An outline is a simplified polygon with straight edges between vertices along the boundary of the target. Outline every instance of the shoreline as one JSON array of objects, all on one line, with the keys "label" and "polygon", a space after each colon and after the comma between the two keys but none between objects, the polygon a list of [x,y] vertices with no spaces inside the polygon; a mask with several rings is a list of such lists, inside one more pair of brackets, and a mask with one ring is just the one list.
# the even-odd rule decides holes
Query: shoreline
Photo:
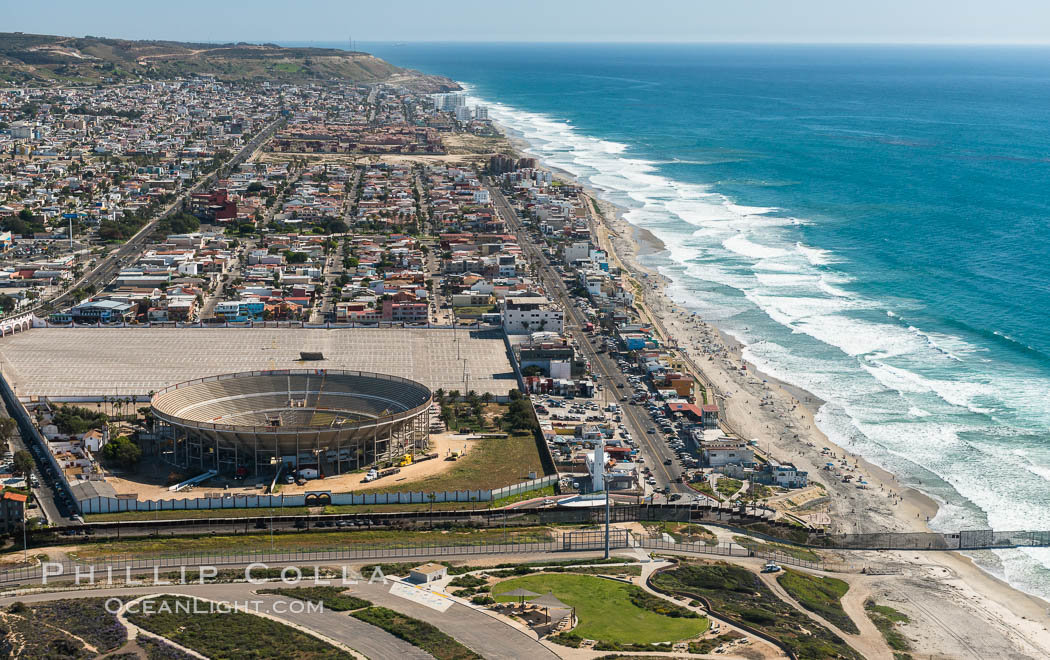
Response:
[{"label": "shoreline", "polygon": [[[739,433],[761,428],[763,421],[781,425],[779,431],[797,425],[798,432],[771,438],[772,454],[782,460],[785,454],[799,467],[827,486],[832,532],[838,523],[840,533],[885,531],[930,532],[929,524],[941,506],[925,492],[901,484],[893,473],[829,441],[814,420],[824,402],[804,389],[758,371],[740,355],[745,345],[720,329],[685,311],[665,293],[671,279],[640,263],[637,258],[667,250],[662,241],[646,229],[634,226],[623,218],[624,209],[599,198],[595,189],[577,180],[602,213],[596,221],[611,225],[616,234],[608,233],[610,256],[632,274],[647,273],[643,307],[656,316],[669,334],[722,393],[731,382],[748,394],[742,397],[730,396],[722,410]],[[1050,656],[1050,609],[1046,600],[1015,587],[962,552],[948,551],[920,552],[889,551],[872,556],[891,557],[907,566],[920,590],[889,590],[882,596],[895,601],[901,597],[934,621],[913,621],[922,631],[911,630],[911,635],[930,639],[930,652],[940,644],[952,642],[944,635],[951,627],[929,614],[942,604],[955,609],[958,617],[971,617],[974,625],[995,627],[1011,647]],[[870,485],[863,491],[829,478],[818,467],[822,447],[829,447],[837,457],[846,457],[855,474],[863,475]],[[782,408],[774,417],[755,403],[754,390],[767,390]],[[697,339],[707,342],[707,360],[693,348]],[[711,355],[711,347],[718,347],[720,354]],[[742,410],[755,405],[758,415],[751,411]],[[753,381],[744,381],[741,376],[754,377]]]},{"label": "shoreline", "polygon": [[[781,401],[782,406],[792,412],[808,434],[799,433],[799,440],[793,443],[771,442],[778,451],[771,452],[782,462],[792,462],[818,481],[842,484],[821,474],[824,461],[812,454],[827,446],[839,458],[846,457],[855,474],[859,474],[880,492],[895,493],[893,511],[882,506],[880,498],[860,497],[868,506],[861,507],[860,523],[850,522],[845,529],[834,527],[847,519],[856,520],[856,505],[847,508],[843,501],[855,499],[855,493],[866,493],[855,488],[830,488],[830,532],[853,533],[888,531],[931,532],[928,524],[937,514],[940,504],[929,495],[913,487],[900,484],[895,474],[832,442],[819,428],[815,420],[824,401],[802,388],[762,372],[741,355],[746,345],[727,332],[691,313],[685,314],[666,292],[673,280],[640,262],[640,258],[667,251],[666,244],[649,230],[632,224],[624,218],[628,209],[602,199],[598,190],[569,172],[544,162],[541,156],[530,152],[531,146],[513,127],[494,122],[515,150],[537,160],[559,177],[581,186],[586,196],[597,204],[601,217],[596,219],[592,205],[587,204],[587,214],[594,222],[592,229],[612,229],[605,242],[596,234],[595,241],[643,287],[646,307],[707,377],[711,377],[706,367],[714,366],[710,353],[722,354],[721,363],[734,365],[738,377],[742,366]],[[735,380],[729,370],[723,369],[713,383],[720,392],[733,392],[723,386]],[[764,442],[768,437],[751,423],[740,431],[757,430],[755,434],[745,433],[747,439],[758,438]],[[756,403],[753,391],[744,403],[732,402],[738,418],[746,411],[739,410],[748,402]],[[690,345],[705,343],[709,359],[705,361]],[[783,425],[782,419],[769,419],[768,431]],[[723,404],[721,414],[730,416],[729,406]],[[736,382],[745,390],[754,383]],[[873,520],[872,511],[880,512],[879,521]],[[876,491],[869,487],[866,494],[873,495]],[[685,319],[696,324],[691,329]],[[750,410],[747,418],[756,417]]]},{"label": "shoreline", "polygon": [[[823,401],[803,388],[763,373],[743,357],[744,344],[720,328],[681,308],[683,304],[670,298],[666,290],[673,282],[667,277],[639,262],[639,258],[667,250],[662,241],[648,230],[632,225],[623,216],[627,210],[597,198],[597,191],[585,184],[586,195],[597,201],[604,222],[614,230],[607,245],[613,258],[621,263],[644,287],[645,308],[658,320],[663,330],[693,362],[723,397],[719,397],[723,415],[731,427],[744,439],[758,439],[761,448],[782,462],[792,462],[826,487],[830,497],[831,533],[858,533],[888,531],[929,532],[928,522],[936,515],[940,505],[925,493],[899,483],[895,475],[831,441],[819,428],[815,420]],[[829,472],[821,469],[829,459],[818,452],[829,447],[834,462],[847,461],[850,473],[865,479],[869,485],[863,490],[830,477]],[[773,405],[763,406],[761,401],[771,400]],[[886,499],[895,502],[888,507]]]},{"label": "shoreline", "polygon": [[[560,178],[582,186],[585,195],[597,204],[598,215],[590,203],[585,204],[596,244],[643,289],[638,306],[655,322],[656,329],[676,343],[714,388],[727,396],[719,399],[721,412],[742,438],[757,438],[777,460],[792,462],[825,485],[830,532],[851,533],[886,531],[930,533],[929,523],[941,507],[934,498],[917,489],[901,483],[893,473],[830,441],[817,425],[816,417],[825,402],[804,389],[759,371],[741,355],[746,345],[692,312],[687,312],[666,293],[672,280],[640,262],[641,258],[667,251],[663,242],[650,231],[625,220],[626,209],[602,199],[596,189],[571,173],[546,163],[513,128],[495,122],[519,155],[532,157]],[[952,630],[957,623],[965,628],[995,630],[999,636],[978,638],[991,654],[1001,645],[1012,654],[1050,656],[1050,636],[1047,601],[1014,586],[977,563],[973,557],[959,552],[889,552],[876,555],[894,558],[907,568],[906,586],[882,589],[880,579],[862,586],[890,601],[910,603],[916,616],[908,634],[927,654],[945,657],[943,649],[955,646],[981,658],[969,642]],[[866,489],[834,478],[822,468],[828,457],[819,453],[827,446],[837,467],[867,481]],[[932,612],[950,613],[948,624]]]}]

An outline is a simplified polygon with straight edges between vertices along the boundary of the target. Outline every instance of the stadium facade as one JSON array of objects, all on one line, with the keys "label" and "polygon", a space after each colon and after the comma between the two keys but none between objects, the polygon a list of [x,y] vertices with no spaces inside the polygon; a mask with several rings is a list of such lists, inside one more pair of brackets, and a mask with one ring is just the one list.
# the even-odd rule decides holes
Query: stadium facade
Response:
[{"label": "stadium facade", "polygon": [[326,477],[396,460],[406,454],[422,452],[428,448],[433,396],[426,386],[405,378],[368,372],[324,369],[288,369],[234,373],[201,378],[173,385],[153,394],[150,404],[157,426],[157,434],[169,440],[164,457],[177,466],[252,476],[270,475],[281,464],[297,470],[313,468]]}]

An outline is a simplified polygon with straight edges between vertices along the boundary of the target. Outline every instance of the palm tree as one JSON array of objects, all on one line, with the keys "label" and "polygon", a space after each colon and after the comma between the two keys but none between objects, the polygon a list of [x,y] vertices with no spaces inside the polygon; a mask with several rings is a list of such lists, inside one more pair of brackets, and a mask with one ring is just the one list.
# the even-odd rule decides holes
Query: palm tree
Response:
[{"label": "palm tree", "polygon": [[433,529],[433,509],[434,503],[436,499],[436,493],[432,492],[426,495],[430,503],[430,528]]},{"label": "palm tree", "polygon": [[451,429],[451,420],[453,419],[454,415],[451,407],[443,404],[442,403],[440,412],[439,417],[446,427],[446,431]]}]

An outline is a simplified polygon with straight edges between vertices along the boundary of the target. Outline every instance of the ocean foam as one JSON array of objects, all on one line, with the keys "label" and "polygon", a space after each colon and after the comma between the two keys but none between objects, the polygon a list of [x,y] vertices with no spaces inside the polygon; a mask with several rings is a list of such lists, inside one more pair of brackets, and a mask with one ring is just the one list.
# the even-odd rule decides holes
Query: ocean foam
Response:
[{"label": "ocean foam", "polygon": [[[993,447],[971,440],[973,434],[988,435],[1007,411],[1032,423],[1050,423],[1045,397],[1050,385],[1041,375],[987,373],[980,348],[957,336],[934,333],[904,319],[884,302],[866,299],[849,290],[850,277],[836,268],[844,260],[827,250],[803,242],[798,231],[805,218],[784,217],[776,208],[743,205],[720,194],[707,185],[673,180],[661,174],[660,163],[631,156],[631,146],[583,135],[568,122],[482,100],[493,118],[529,143],[528,153],[593,185],[604,199],[625,207],[627,221],[650,230],[667,246],[667,256],[675,266],[663,269],[675,282],[668,292],[692,310],[722,321],[725,331],[747,344],[743,355],[763,372],[805,388],[828,402],[818,412],[817,423],[832,441],[869,456],[924,489],[943,504],[932,524],[939,529],[977,528],[988,524],[1001,529],[1050,526],[1050,511],[1045,480],[1050,476],[1050,456],[999,455]],[[1050,552],[1024,552],[1003,559],[1007,578],[1023,583],[1050,561]]]},{"label": "ocean foam", "polygon": [[781,248],[766,246],[755,243],[750,240],[743,234],[737,234],[721,243],[727,249],[738,254],[756,259],[762,259],[780,257],[789,253]]}]

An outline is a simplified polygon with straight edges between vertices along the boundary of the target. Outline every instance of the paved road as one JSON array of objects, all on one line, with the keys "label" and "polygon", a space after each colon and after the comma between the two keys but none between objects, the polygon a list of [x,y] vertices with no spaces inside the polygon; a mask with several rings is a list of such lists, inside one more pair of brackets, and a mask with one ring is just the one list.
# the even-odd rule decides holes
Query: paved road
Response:
[{"label": "paved road", "polygon": [[[380,629],[352,618],[347,614],[332,612],[290,614],[274,604],[287,601],[278,596],[256,594],[256,590],[283,586],[278,583],[255,585],[244,583],[156,586],[29,594],[0,598],[0,606],[6,607],[16,600],[29,603],[78,598],[134,597],[154,593],[170,593],[230,602],[259,601],[259,611],[341,642],[371,658],[396,660],[430,658],[428,654]],[[537,641],[519,630],[481,612],[457,603],[443,613],[390,593],[390,585],[361,583],[349,587],[351,592],[376,604],[428,622],[485,657],[493,660],[529,658],[539,660],[557,660],[558,656]],[[312,580],[305,580],[300,586],[312,586]]]},{"label": "paved road", "polygon": [[[291,613],[282,605],[288,602],[288,598],[277,595],[258,594],[248,595],[241,585],[228,585],[227,593],[208,596],[225,600],[249,599],[262,601],[259,605],[259,611],[266,613],[304,628],[315,630],[360,652],[370,659],[385,660],[424,660],[431,658],[429,654],[383,630],[343,613],[327,610],[320,613],[310,612]],[[256,589],[273,588],[281,585],[256,586]],[[313,582],[307,582],[304,586],[310,586]]]},{"label": "paved road", "polygon": [[533,660],[555,660],[559,657],[537,641],[519,630],[475,609],[456,603],[443,613],[423,605],[389,593],[390,586],[375,584],[361,584],[354,588],[357,593],[378,605],[390,608],[432,624],[489,660],[518,660],[522,658]]},{"label": "paved road", "polygon": [[[541,282],[559,301],[566,313],[566,329],[582,329],[586,321],[567,290],[561,278],[525,232],[516,212],[498,187],[489,185],[489,189],[498,210],[518,237],[518,241],[529,258],[537,267]],[[641,408],[628,404],[623,404],[623,414],[633,438],[638,442],[659,487],[669,487],[672,492],[692,493],[688,486],[674,482],[681,474],[681,469],[674,460],[674,454],[660,435],[651,435],[646,431],[655,425],[653,421]],[[619,398],[618,392],[630,392],[631,388],[626,378],[615,363],[605,355],[597,353],[587,336],[581,332],[575,332],[579,345],[609,396]],[[672,461],[671,466],[663,463],[668,460]]]},{"label": "paved road", "polygon": [[[59,520],[63,517],[55,501],[52,489],[46,486],[47,480],[39,465],[34,462],[33,472],[41,486],[31,488],[34,500],[40,508],[45,521],[49,522]],[[9,437],[9,450],[15,453],[23,450],[27,451],[31,450],[25,443],[18,428]],[[0,416],[8,417],[8,415],[3,403],[0,401]]]}]

